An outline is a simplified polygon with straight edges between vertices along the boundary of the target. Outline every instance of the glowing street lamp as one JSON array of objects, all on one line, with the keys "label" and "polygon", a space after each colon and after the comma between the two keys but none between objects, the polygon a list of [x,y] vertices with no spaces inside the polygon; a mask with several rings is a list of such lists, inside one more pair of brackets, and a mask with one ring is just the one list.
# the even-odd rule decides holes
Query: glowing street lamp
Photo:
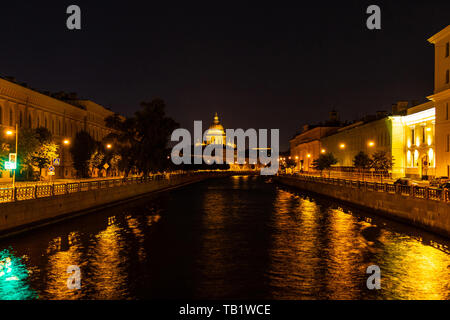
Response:
[{"label": "glowing street lamp", "polygon": [[342,144],[341,143],[339,147],[341,148],[339,149],[345,149],[346,145],[343,143]]},{"label": "glowing street lamp", "polygon": [[307,154],[307,157],[310,158],[311,158],[311,154]]},{"label": "glowing street lamp", "polygon": [[65,145],[70,145],[70,140],[66,139],[63,141],[64,146]]},{"label": "glowing street lamp", "polygon": [[[18,147],[18,126],[16,122],[15,130],[15,139],[16,137],[15,146],[15,150],[16,154],[15,159],[15,164],[17,165]],[[16,169],[17,168],[13,169],[13,190],[15,187],[15,183]],[[14,133],[12,130],[7,130],[6,133],[7,136],[12,136]]]},{"label": "glowing street lamp", "polygon": [[376,144],[372,141],[369,141],[368,144],[369,147],[374,147],[375,145]]},{"label": "glowing street lamp", "polygon": [[111,144],[107,144],[106,147],[108,149],[112,149],[112,145]]},{"label": "glowing street lamp", "polygon": [[322,149],[321,152],[323,154],[327,151],[324,149]]}]

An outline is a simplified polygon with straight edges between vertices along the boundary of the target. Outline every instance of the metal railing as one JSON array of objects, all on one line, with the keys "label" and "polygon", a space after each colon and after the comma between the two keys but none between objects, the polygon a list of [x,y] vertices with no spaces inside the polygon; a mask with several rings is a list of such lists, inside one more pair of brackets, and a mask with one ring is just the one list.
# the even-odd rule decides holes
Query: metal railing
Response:
[{"label": "metal railing", "polygon": [[208,172],[181,173],[159,174],[143,177],[135,177],[115,179],[84,181],[65,183],[43,184],[20,186],[14,188],[10,187],[0,187],[0,203],[19,201],[28,200],[51,197],[61,195],[65,195],[80,192],[86,192],[92,190],[105,189],[134,184],[149,183],[149,182],[169,180],[187,176],[200,176],[208,174]]},{"label": "metal railing", "polygon": [[450,202],[450,189],[442,189],[430,187],[416,186],[408,186],[389,183],[384,183],[364,181],[359,181],[335,178],[330,178],[307,175],[298,175],[282,174],[279,176],[285,176],[293,179],[297,179],[310,182],[317,182],[359,189],[367,191],[382,192],[393,194],[398,194],[414,198],[426,199],[446,202]]}]

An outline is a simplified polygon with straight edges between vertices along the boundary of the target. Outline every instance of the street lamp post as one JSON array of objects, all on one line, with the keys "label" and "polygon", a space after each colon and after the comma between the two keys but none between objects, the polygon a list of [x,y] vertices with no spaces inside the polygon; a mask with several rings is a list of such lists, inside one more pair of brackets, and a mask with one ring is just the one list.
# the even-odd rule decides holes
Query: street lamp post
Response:
[{"label": "street lamp post", "polygon": [[[18,126],[16,122],[15,129],[15,154],[16,152],[15,162],[16,168],[14,169],[13,170],[13,188],[15,188],[15,180],[17,166],[18,150]],[[7,135],[11,135],[14,133],[11,131],[7,131],[6,133]]]}]

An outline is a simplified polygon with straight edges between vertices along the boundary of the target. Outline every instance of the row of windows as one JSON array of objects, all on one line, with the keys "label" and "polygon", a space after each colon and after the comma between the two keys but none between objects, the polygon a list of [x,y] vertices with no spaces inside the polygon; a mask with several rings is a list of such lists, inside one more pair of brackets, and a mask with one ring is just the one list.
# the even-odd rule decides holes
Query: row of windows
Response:
[{"label": "row of windows", "polygon": [[[66,124],[64,129],[62,125],[62,120],[56,120],[52,119],[49,122],[46,116],[41,122],[41,118],[37,115],[35,124],[33,124],[31,115],[28,115],[26,126],[29,128],[46,127],[52,134],[59,135],[67,134],[69,136],[75,136],[76,133],[80,131],[83,126],[81,122],[79,125],[72,123]],[[13,113],[13,111],[9,109],[8,118],[8,122],[3,116],[3,109],[0,105],[0,125],[5,125],[14,126],[15,124]],[[88,132],[93,138],[97,140],[101,140],[107,133],[105,130],[88,128]],[[18,126],[22,128],[25,126],[24,111],[18,111],[19,118],[17,122]]]}]

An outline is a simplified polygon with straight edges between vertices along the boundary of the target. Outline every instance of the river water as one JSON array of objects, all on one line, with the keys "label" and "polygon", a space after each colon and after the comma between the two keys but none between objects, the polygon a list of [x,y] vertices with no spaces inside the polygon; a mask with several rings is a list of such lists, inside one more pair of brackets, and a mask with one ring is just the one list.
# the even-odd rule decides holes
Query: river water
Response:
[{"label": "river water", "polygon": [[[266,182],[263,178],[254,176],[235,176],[229,178],[210,180],[179,189],[161,193],[134,202],[38,229],[29,233],[0,241],[0,299],[149,299],[154,298],[249,299],[450,299],[450,260],[449,241],[416,228],[390,221],[363,211],[352,209],[330,199],[310,195]],[[375,264],[381,268],[381,290],[368,290],[366,283],[367,279],[366,268]],[[81,290],[68,290],[68,266],[78,266],[80,270]]]}]

